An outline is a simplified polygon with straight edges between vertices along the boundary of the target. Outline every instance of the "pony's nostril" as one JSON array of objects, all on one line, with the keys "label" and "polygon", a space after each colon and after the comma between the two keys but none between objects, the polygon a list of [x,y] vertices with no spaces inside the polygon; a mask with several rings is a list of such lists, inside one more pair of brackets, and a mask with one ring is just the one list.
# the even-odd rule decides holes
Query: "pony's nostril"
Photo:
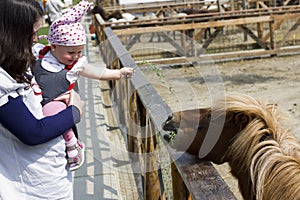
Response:
[{"label": "pony's nostril", "polygon": [[167,121],[169,121],[173,118],[173,114],[172,113],[168,115]]},{"label": "pony's nostril", "polygon": [[167,119],[165,119],[167,120],[163,122],[162,125],[163,129],[166,128],[166,127],[171,120],[172,120],[173,116],[172,112],[171,114],[169,114]]},{"label": "pony's nostril", "polygon": [[166,134],[162,137],[168,142],[170,142],[170,138],[168,134]]}]

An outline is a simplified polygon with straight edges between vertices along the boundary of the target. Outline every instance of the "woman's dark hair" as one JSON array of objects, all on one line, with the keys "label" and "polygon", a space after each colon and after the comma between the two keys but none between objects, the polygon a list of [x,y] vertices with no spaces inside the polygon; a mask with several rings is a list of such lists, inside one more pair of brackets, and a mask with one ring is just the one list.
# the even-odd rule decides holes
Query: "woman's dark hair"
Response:
[{"label": "woman's dark hair", "polygon": [[34,66],[36,61],[32,51],[34,32],[33,27],[36,22],[41,19],[43,15],[43,11],[39,4],[36,0],[1,0],[0,3],[0,66],[13,78],[20,83],[28,82],[28,81],[25,75],[27,71],[30,67]]}]

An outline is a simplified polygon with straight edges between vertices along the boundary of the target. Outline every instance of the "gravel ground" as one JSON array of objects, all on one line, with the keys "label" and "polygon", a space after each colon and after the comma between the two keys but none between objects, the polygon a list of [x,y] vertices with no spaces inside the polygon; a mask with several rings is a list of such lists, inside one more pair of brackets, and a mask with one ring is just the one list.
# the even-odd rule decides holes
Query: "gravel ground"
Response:
[{"label": "gravel ground", "polygon": [[[209,64],[201,64],[197,66],[177,68],[172,68],[168,67],[160,68],[154,65],[148,64],[141,67],[143,72],[156,89],[163,99],[170,107],[174,111],[182,110],[190,108],[203,107],[208,107],[212,106],[215,99],[225,94],[240,93],[247,94],[259,99],[268,100],[278,104],[280,109],[286,114],[289,120],[288,123],[291,129],[295,130],[295,135],[300,139],[300,103],[300,99],[298,96],[300,93],[300,55],[295,56],[281,57],[276,57],[252,60]],[[231,176],[228,164],[215,166],[235,194],[239,200],[242,198],[238,190],[237,181]]]}]

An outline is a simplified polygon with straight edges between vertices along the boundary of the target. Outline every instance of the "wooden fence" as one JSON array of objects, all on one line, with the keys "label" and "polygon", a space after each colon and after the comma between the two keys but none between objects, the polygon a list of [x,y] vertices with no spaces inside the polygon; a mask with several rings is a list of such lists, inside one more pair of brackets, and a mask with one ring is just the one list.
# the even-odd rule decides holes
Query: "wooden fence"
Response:
[{"label": "wooden fence", "polygon": [[[161,63],[165,64],[201,62],[201,59],[205,60],[209,57],[212,61],[219,61],[260,57],[295,54],[300,53],[300,35],[298,30],[300,18],[300,5],[293,5],[291,6],[269,7],[241,10],[239,10],[190,15],[183,17],[167,17],[145,20],[134,20],[126,23],[122,22],[106,22],[98,16],[98,23],[101,28],[111,27],[115,35],[119,37],[122,43],[130,53],[135,61],[143,61],[146,59],[153,63]],[[209,29],[212,31],[208,38],[204,38],[204,32]],[[161,38],[160,42],[151,40],[154,36]],[[142,48],[147,50],[146,54],[139,50]],[[164,10],[164,7],[159,8]]]},{"label": "wooden fence", "polygon": [[285,6],[294,5],[299,5],[299,0],[197,0],[199,1],[191,0],[169,0],[171,1],[159,2],[141,3],[137,4],[119,5],[115,2],[108,5],[104,5],[106,10],[109,11],[121,10],[127,12],[156,12],[163,7],[168,6],[175,9],[182,9],[186,8],[191,7],[199,9],[205,9],[209,8],[210,9],[218,7],[222,10],[232,10],[230,11],[238,10],[256,8],[265,8]]},{"label": "wooden fence", "polygon": [[[143,185],[142,199],[149,199],[236,199],[226,184],[213,166],[208,162],[203,162],[190,155],[176,153],[165,144],[162,138],[164,133],[161,126],[171,111],[137,66],[141,62],[146,60],[152,63],[174,64],[198,62],[209,57],[213,60],[227,60],[300,53],[300,36],[297,32],[300,20],[300,6],[296,5],[291,6],[269,7],[263,5],[274,3],[274,1],[255,1],[259,8],[244,10],[232,10],[205,15],[195,15],[182,18],[164,18],[159,20],[135,20],[126,24],[105,22],[98,14],[93,19],[103,58],[109,68],[120,68],[126,65],[137,69],[133,78],[110,83],[113,99],[115,103],[119,124],[133,160],[139,163],[140,175]],[[167,49],[168,53],[162,52],[149,52],[139,50],[149,48],[148,44],[154,49],[166,49],[163,45],[167,45],[175,50]],[[144,42],[156,33],[164,38],[164,42]],[[213,33],[207,39],[200,41],[206,28],[213,28]],[[192,30],[192,39],[188,40],[184,34]],[[175,36],[179,36],[179,40],[172,39],[175,31]],[[283,1],[285,6],[292,1]],[[163,54],[167,57],[156,57]],[[254,2],[248,1],[247,6]],[[229,43],[224,41],[229,39]]]},{"label": "wooden fence", "polygon": [[139,69],[129,53],[110,27],[102,27],[96,19],[95,24],[98,37],[101,41],[100,46],[103,58],[108,68],[117,69],[127,66],[137,69],[135,75],[130,79],[126,79],[119,81],[110,81],[112,99],[115,103],[120,128],[128,147],[133,163],[138,163],[138,178],[141,179],[143,191],[142,190],[141,199],[149,200],[168,199],[180,200],[187,199],[199,199],[203,200],[208,199],[236,199],[232,192],[210,162],[204,162],[188,154],[176,152],[168,147],[165,143],[162,136],[165,134],[162,130],[162,124],[167,118],[167,116],[172,112]]}]

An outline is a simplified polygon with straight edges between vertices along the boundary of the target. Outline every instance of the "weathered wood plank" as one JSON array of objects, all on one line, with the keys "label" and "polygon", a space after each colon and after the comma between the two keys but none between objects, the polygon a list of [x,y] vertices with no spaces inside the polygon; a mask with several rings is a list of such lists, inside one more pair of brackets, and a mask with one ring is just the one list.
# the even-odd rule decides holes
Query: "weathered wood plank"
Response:
[{"label": "weathered wood plank", "polygon": [[184,181],[186,186],[190,192],[192,196],[193,200],[218,200],[222,199],[231,200],[235,200],[235,197],[225,182],[220,176],[217,171],[212,165],[211,163],[206,161],[202,161],[193,156],[186,154],[182,154],[175,162],[176,166]]},{"label": "weathered wood plank", "polygon": [[271,16],[263,16],[259,17],[251,17],[247,18],[231,19],[209,22],[203,22],[187,24],[176,24],[160,26],[157,25],[153,27],[154,26],[144,27],[132,27],[129,29],[114,29],[113,32],[117,35],[125,35],[140,34],[144,33],[161,32],[171,31],[186,30],[197,29],[213,27],[222,27],[227,26],[242,25],[252,23],[265,22],[269,22],[273,20]]},{"label": "weathered wood plank", "polygon": [[190,195],[189,194],[188,190],[183,180],[182,179],[181,175],[178,170],[176,166],[173,161],[173,163],[171,163],[171,170],[172,178],[173,192],[174,200],[177,200],[188,199]]},{"label": "weathered wood plank", "polygon": [[244,33],[245,33],[251,37],[255,42],[256,40],[256,43],[264,49],[266,50],[270,49],[267,45],[267,44],[260,40],[260,38],[255,35],[249,28],[244,25],[239,25],[238,27],[242,29]]},{"label": "weathered wood plank", "polygon": [[[132,168],[132,161],[126,149],[126,145],[124,142],[121,131],[114,127],[118,127],[116,117],[112,103],[111,97],[109,89],[107,82],[101,81],[99,83],[100,89],[99,87],[93,87],[95,91],[94,94],[98,93],[100,96],[99,91],[101,94],[102,100],[102,104],[107,106],[100,108],[104,110],[96,112],[110,117],[105,118],[105,122],[107,127],[111,127],[111,130],[101,134],[106,134],[109,140],[105,142],[110,148],[109,155],[106,161],[107,162],[111,159],[114,164],[112,170],[115,174],[117,182],[114,186],[118,189],[117,194],[120,199],[130,199],[134,200],[137,199],[141,199],[140,196],[139,189],[141,186],[141,180],[139,180],[139,177],[135,177]],[[99,109],[99,107],[102,107],[101,104],[95,104],[95,109]],[[105,152],[102,152],[103,155]],[[101,87],[101,92],[100,91]]]},{"label": "weathered wood plank", "polygon": [[[267,57],[273,55],[285,55],[292,54],[296,52],[300,52],[300,47],[298,46],[294,46],[296,47],[287,47],[278,49],[268,50],[261,50],[239,51],[225,53],[211,54],[207,55],[202,53],[200,57],[188,57],[182,56],[184,57],[169,58],[155,59],[147,60],[148,63],[157,64],[168,64],[172,65],[176,64],[180,64],[184,65],[185,64],[206,62],[210,62],[231,61],[239,59],[255,58],[262,57]],[[142,62],[141,61],[137,61],[137,64]]]},{"label": "weathered wood plank", "polygon": [[[226,198],[229,199],[236,199],[227,185],[211,164],[207,162],[200,162],[196,157],[192,157],[185,153],[179,157],[178,157],[176,153],[171,153],[172,160],[175,162],[177,169],[188,189],[191,196],[195,199],[211,199],[211,197],[218,199]],[[143,120],[140,124],[141,126],[146,125],[142,130],[146,131],[136,148],[142,148],[142,153],[149,153],[157,151],[156,150],[154,138],[161,135],[156,132],[162,131],[162,124],[171,112],[170,108],[166,104],[162,99],[157,92],[147,80],[139,69],[137,68],[134,76],[129,80],[128,80],[135,91],[144,108],[141,108],[142,112],[146,111],[147,113],[140,116],[139,120]],[[163,187],[162,187],[160,178],[159,171],[148,171],[147,169],[145,176],[144,185],[145,183],[144,196],[148,198],[153,197],[157,198],[158,193],[160,192],[160,198],[164,198]],[[105,28],[108,39],[122,66],[130,66],[135,67],[136,65],[129,54],[121,43],[119,39],[115,36],[110,28]],[[160,163],[153,163],[157,160],[153,158],[144,160],[146,169],[157,167]],[[157,134],[159,135],[149,138],[148,131],[150,135]],[[126,123],[132,123],[132,120]],[[131,93],[126,95],[131,95]]]}]

